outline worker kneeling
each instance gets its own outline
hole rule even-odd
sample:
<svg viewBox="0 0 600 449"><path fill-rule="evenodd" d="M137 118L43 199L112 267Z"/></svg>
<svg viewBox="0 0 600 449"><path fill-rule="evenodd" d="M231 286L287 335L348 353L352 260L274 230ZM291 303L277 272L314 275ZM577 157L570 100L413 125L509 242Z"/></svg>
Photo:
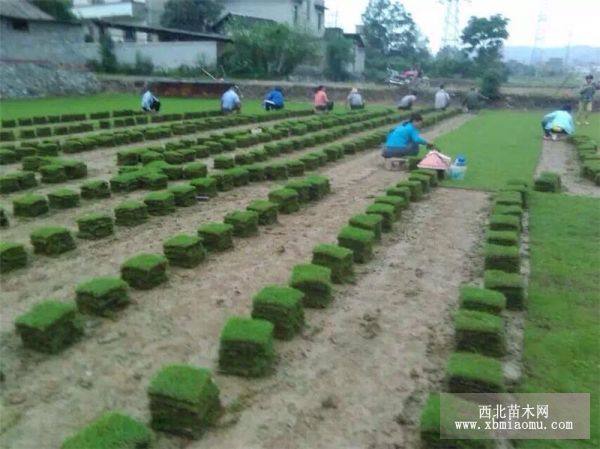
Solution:
<svg viewBox="0 0 600 449"><path fill-rule="evenodd" d="M158 98L153 95L150 90L146 90L142 97L141 105L143 112L159 112L161 104Z"/></svg>
<svg viewBox="0 0 600 449"><path fill-rule="evenodd" d="M572 135L575 129L571 112L571 106L567 104L560 109L544 116L541 124L544 134L544 139L547 140L551 139L556 140L558 135L561 134Z"/></svg>
<svg viewBox="0 0 600 449"><path fill-rule="evenodd" d="M423 144L430 148L434 148L434 145L421 136L419 130L423 124L423 119L420 113L413 113L408 120L402 123L388 134L385 147L382 154L383 158L401 158L403 157L417 155L419 151L419 145Z"/></svg>
<svg viewBox="0 0 600 449"><path fill-rule="evenodd" d="M284 108L284 97L282 89L279 87L275 87L270 91L268 92L265 98L264 103L264 107L267 111L274 110L280 110Z"/></svg>

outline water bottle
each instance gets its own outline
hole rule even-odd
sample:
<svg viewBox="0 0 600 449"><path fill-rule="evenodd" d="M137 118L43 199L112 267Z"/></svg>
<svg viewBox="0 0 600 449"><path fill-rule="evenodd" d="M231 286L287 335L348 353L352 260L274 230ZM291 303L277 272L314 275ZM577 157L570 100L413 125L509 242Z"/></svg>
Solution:
<svg viewBox="0 0 600 449"><path fill-rule="evenodd" d="M456 158L454 164L454 165L459 166L466 166L466 164L467 160L465 156L461 154L458 154Z"/></svg>

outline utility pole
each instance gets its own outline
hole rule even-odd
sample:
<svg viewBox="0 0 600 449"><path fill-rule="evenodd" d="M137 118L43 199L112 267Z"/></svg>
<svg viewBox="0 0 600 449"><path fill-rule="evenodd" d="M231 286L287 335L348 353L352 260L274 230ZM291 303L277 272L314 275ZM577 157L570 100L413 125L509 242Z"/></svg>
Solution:
<svg viewBox="0 0 600 449"><path fill-rule="evenodd" d="M540 0L540 9L537 20L534 42L534 45L531 53L530 62L531 65L537 65L543 63L543 49L545 41L546 30L547 26L547 16L546 12L549 4L548 0Z"/></svg>
<svg viewBox="0 0 600 449"><path fill-rule="evenodd" d="M445 16L444 21L442 43L441 48L448 47L459 47L460 41L459 21L460 17L460 8L459 6L460 0L440 0L440 2L446 6Z"/></svg>

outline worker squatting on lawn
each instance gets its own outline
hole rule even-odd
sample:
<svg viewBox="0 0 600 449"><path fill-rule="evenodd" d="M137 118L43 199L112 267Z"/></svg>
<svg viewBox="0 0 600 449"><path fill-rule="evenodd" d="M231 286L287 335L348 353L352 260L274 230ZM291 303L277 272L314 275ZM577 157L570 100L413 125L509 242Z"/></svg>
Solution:
<svg viewBox="0 0 600 449"><path fill-rule="evenodd" d="M234 85L227 90L221 97L221 109L222 113L226 115L235 112L240 114L242 106L241 100L239 94L239 87Z"/></svg>
<svg viewBox="0 0 600 449"><path fill-rule="evenodd" d="M275 110L279 110L284 108L284 97L283 90L279 87L275 87L267 93L263 102L264 107L266 111Z"/></svg>
<svg viewBox="0 0 600 449"><path fill-rule="evenodd" d="M560 109L552 112L544 116L541 123L544 134L543 138L546 140L552 139L557 140L557 135L562 134L570 135L574 133L575 129L571 113L572 107L567 104Z"/></svg>
<svg viewBox="0 0 600 449"><path fill-rule="evenodd" d="M408 120L402 123L388 134L385 147L382 154L383 158L401 157L415 155L419 153L419 145L426 145L430 150L436 146L421 136L419 130L423 124L423 118L421 114L417 113L413 113Z"/></svg>
<svg viewBox="0 0 600 449"><path fill-rule="evenodd" d="M148 88L142 96L141 107L144 112L150 112L152 113L160 111L161 104L158 98L153 95L151 91Z"/></svg>
<svg viewBox="0 0 600 449"><path fill-rule="evenodd" d="M317 87L314 97L314 107L316 112L324 112L333 110L334 102L329 100L324 86L321 85Z"/></svg>

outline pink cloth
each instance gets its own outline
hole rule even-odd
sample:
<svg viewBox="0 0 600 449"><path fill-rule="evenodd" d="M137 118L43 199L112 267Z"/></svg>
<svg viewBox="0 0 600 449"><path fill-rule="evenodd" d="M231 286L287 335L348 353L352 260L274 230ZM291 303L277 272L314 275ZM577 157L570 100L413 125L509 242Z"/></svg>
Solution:
<svg viewBox="0 0 600 449"><path fill-rule="evenodd" d="M314 105L317 106L325 106L327 105L329 100L328 99L326 92L322 90L321 90L317 92L316 93L314 97Z"/></svg>

